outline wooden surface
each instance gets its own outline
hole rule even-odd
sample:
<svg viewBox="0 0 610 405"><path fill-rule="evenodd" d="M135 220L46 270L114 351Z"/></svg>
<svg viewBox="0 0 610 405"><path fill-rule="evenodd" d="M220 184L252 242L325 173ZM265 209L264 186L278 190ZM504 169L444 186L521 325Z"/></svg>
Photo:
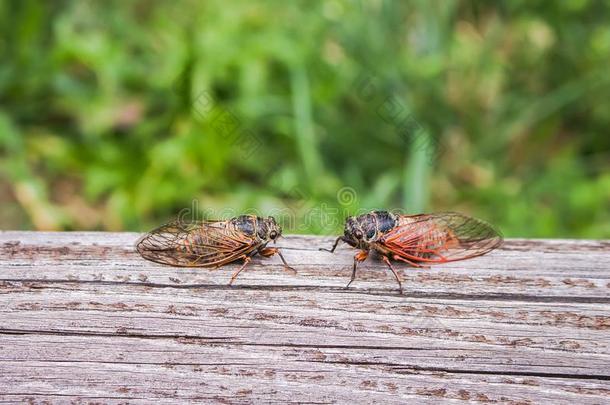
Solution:
<svg viewBox="0 0 610 405"><path fill-rule="evenodd" d="M59 233L1 232L0 241L0 402L184 403L189 402L249 403L256 402L342 403L349 402L411 403L466 402L524 404L528 403L581 404L610 402L610 241L510 240L500 249L487 256L426 269L413 269L398 264L406 293L398 296L392 276L378 259L365 262L350 290L345 290L354 251L344 245L333 255L317 249L330 246L332 238L290 236L279 241L287 261L299 271L296 276L282 270L279 258L256 258L231 288L226 285L236 264L216 270L166 267L142 260L132 248L139 235L131 233Z"/></svg>

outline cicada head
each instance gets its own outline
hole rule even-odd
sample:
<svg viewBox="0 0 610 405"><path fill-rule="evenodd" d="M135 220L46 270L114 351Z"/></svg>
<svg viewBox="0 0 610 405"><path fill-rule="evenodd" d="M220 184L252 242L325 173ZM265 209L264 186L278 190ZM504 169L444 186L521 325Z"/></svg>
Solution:
<svg viewBox="0 0 610 405"><path fill-rule="evenodd" d="M363 226L362 216L357 217L351 216L346 219L344 231L344 241L350 245L357 248L363 249L367 249L368 243L366 236L366 230Z"/></svg>
<svg viewBox="0 0 610 405"><path fill-rule="evenodd" d="M258 235L262 240L269 241L276 241L280 237L282 233L282 229L280 225L276 221L274 217L270 216L269 217L260 219L258 229Z"/></svg>
<svg viewBox="0 0 610 405"><path fill-rule="evenodd" d="M344 234L344 241L354 247L367 250L370 243L376 242L383 232L393 228L396 223L396 217L391 213L384 211L375 211L355 217L351 216L346 219Z"/></svg>

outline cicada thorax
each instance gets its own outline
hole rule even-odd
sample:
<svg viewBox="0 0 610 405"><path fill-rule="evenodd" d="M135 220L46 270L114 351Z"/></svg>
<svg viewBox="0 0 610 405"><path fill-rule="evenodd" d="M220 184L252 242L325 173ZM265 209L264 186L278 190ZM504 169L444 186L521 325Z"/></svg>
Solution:
<svg viewBox="0 0 610 405"><path fill-rule="evenodd" d="M269 218L266 219L252 215L242 215L231 220L232 227L238 232L255 239L260 243L264 243L268 241L268 236Z"/></svg>
<svg viewBox="0 0 610 405"><path fill-rule="evenodd" d="M242 233L249 236L254 236L256 233L257 218L255 216L247 215L242 215L234 218L229 221L229 226L234 230Z"/></svg>
<svg viewBox="0 0 610 405"><path fill-rule="evenodd" d="M389 212L385 211L375 211L369 215L373 216L375 223L375 236L379 237L380 236L392 230L398 225L399 221L397 216ZM373 239L368 235L371 235L371 231L369 229L367 236L369 239Z"/></svg>

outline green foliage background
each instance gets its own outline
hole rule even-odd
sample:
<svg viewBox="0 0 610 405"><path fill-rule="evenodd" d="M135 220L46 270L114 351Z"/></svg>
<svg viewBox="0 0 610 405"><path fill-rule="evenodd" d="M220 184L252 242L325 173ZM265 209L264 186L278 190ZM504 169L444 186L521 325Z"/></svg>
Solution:
<svg viewBox="0 0 610 405"><path fill-rule="evenodd" d="M540 237L610 237L610 2L593 0L539 1L258 1L0 1L0 203L0 228L143 230L166 220L197 200L199 209L271 212L279 207L296 214L288 232L329 233L339 229L311 218L312 209L323 208L339 214L373 208L401 208L408 212L458 210L496 223L507 236ZM262 145L249 156L243 145L235 144L198 111L201 93L212 97L215 111L231 111ZM422 126L421 137L405 139L379 112L383 102L391 97ZM438 149L416 147L421 139L438 139ZM357 193L346 202L337 197L339 189ZM363 96L362 80L375 95Z"/></svg>

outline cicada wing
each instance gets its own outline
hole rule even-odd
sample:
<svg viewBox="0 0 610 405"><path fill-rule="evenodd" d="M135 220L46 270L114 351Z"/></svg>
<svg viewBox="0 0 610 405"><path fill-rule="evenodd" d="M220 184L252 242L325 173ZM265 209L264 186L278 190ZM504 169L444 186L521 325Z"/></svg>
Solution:
<svg viewBox="0 0 610 405"><path fill-rule="evenodd" d="M217 266L232 262L252 252L258 245L255 239L231 227L228 221L201 221L189 222L175 221L155 229L147 234L137 242L136 249L143 258L159 263L176 266L193 267L206 267Z"/></svg>
<svg viewBox="0 0 610 405"><path fill-rule="evenodd" d="M397 226L379 239L378 243L396 255L410 261L429 263L440 263L467 259L485 254L498 247L502 244L503 239L499 232L491 225L481 220L458 213L447 212L443 213L425 214L411 216L401 215Z"/></svg>

